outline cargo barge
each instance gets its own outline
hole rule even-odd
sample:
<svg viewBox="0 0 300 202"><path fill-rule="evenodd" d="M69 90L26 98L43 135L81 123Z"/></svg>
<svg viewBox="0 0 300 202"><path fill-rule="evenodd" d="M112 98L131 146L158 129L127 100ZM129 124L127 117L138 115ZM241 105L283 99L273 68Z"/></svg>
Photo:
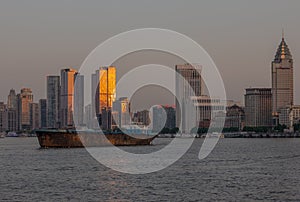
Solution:
<svg viewBox="0 0 300 202"><path fill-rule="evenodd" d="M113 145L118 146L131 146L146 145L150 145L157 135L152 136L150 135L141 135L143 134L135 135L129 135L122 133L105 133L98 131L81 131L62 129L64 130L57 130L44 129L40 130L35 130L41 148L73 148L88 147L111 146Z"/></svg>

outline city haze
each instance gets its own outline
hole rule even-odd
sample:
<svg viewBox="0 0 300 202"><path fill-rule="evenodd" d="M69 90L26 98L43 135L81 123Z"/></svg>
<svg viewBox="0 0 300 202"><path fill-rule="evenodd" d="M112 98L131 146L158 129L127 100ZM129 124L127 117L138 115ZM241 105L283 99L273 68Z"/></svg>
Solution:
<svg viewBox="0 0 300 202"><path fill-rule="evenodd" d="M245 87L271 87L271 63L281 39L281 29L285 29L285 38L294 59L295 93L295 103L299 105L300 83L298 76L300 72L299 66L300 56L300 28L299 24L300 14L298 10L300 6L300 1L280 1L276 0L260 1L211 1L203 3L195 1L186 2L180 1L149 2L133 1L114 1L110 2L98 1L88 2L68 0L62 1L39 1L35 0L19 1L1 1L0 12L0 23L1 29L0 42L1 46L0 55L1 74L0 99L6 102L10 88L14 88L18 93L21 87L32 88L35 101L46 96L46 75L59 75L62 68L71 66L78 69L85 58L94 48L107 39L122 32L143 27L153 27L169 29L185 34L200 44L210 55L215 62L220 71L224 81L227 93L227 98L242 101ZM146 58L143 62L143 57L132 57L131 61L127 61L128 69L131 65L145 63ZM175 101L169 96L164 96L160 102L166 103ZM123 67L116 62L117 72ZM146 102L147 98L140 98L142 102ZM173 63L169 62L173 69ZM110 64L98 64L104 66Z"/></svg>

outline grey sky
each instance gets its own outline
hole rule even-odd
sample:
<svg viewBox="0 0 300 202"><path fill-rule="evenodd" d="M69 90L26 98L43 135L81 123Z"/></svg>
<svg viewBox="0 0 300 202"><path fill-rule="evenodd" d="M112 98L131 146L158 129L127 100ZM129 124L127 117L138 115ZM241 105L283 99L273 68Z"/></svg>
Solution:
<svg viewBox="0 0 300 202"><path fill-rule="evenodd" d="M31 87L34 92L35 100L45 97L45 76L51 74L59 74L59 69L68 66L79 67L89 52L106 39L119 33L133 29L151 27L170 29L187 35L202 45L214 60L222 75L224 80L228 98L238 100L243 100L244 88L251 86L259 87L263 86L270 87L271 83L271 62L281 39L281 28L285 29L286 40L294 58L295 92L296 103L300 102L300 80L300 27L300 1L293 0L237 1L177 1L173 0L163 1L85 1L63 0L51 1L29 0L24 1L10 0L1 0L0 5L0 65L1 69L0 80L0 101L6 101L10 88L15 88L18 92L21 87Z"/></svg>

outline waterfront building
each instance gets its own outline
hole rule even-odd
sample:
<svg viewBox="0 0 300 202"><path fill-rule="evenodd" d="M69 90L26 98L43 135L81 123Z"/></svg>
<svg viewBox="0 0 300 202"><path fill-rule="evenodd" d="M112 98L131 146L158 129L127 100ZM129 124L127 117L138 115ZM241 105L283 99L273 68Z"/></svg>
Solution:
<svg viewBox="0 0 300 202"><path fill-rule="evenodd" d="M84 124L84 76L82 75L78 74L76 75L75 84L74 101L74 120L77 126L83 126Z"/></svg>
<svg viewBox="0 0 300 202"><path fill-rule="evenodd" d="M30 103L30 128L31 130L38 129L40 124L39 121L39 107L38 103Z"/></svg>
<svg viewBox="0 0 300 202"><path fill-rule="evenodd" d="M294 104L294 93L293 70L293 59L290 51L285 41L284 36L282 36L281 42L278 48L274 59L272 62L272 111L275 121L279 114L281 109Z"/></svg>
<svg viewBox="0 0 300 202"><path fill-rule="evenodd" d="M247 90L246 88L245 101L245 126L254 127L268 127L272 126L272 96L271 89L269 88L248 88Z"/></svg>
<svg viewBox="0 0 300 202"><path fill-rule="evenodd" d="M222 127L222 120L226 118L226 102L218 98L210 98L212 97L205 95L201 95L203 96L197 96L191 97L191 99L193 103L196 108L196 123L195 127L197 126L201 128L208 128L212 122L215 125L212 127Z"/></svg>
<svg viewBox="0 0 300 202"><path fill-rule="evenodd" d="M141 110L143 111L138 111L133 114L132 121L133 122L137 125L141 125L146 126L150 125L151 122L150 119L149 111L147 110Z"/></svg>
<svg viewBox="0 0 300 202"><path fill-rule="evenodd" d="M177 107L168 105L164 105L162 106L166 113L167 117L166 123L164 127L167 128L172 129L176 127L176 108Z"/></svg>
<svg viewBox="0 0 300 202"><path fill-rule="evenodd" d="M160 132L164 127L166 122L167 116L165 110L159 105L155 105L157 106L152 107L150 113L151 111L152 119L151 117L152 123L151 121L150 128L151 128L153 132Z"/></svg>
<svg viewBox="0 0 300 202"><path fill-rule="evenodd" d="M113 122L112 119L112 113L111 108L102 108L101 114L101 118L100 123L101 123L100 128L103 130L108 130L112 129Z"/></svg>
<svg viewBox="0 0 300 202"><path fill-rule="evenodd" d="M204 87L203 82L201 75L201 71L202 67L200 65L192 64L186 64L182 65L175 65L176 74L175 78L176 86L176 101L175 99L176 107L176 126L179 127L181 126L182 132L188 132L188 125L192 124L193 125L197 125L197 123L191 123L190 124L191 120L187 120L194 116L190 112L186 107L191 105L191 96L195 97L202 96Z"/></svg>
<svg viewBox="0 0 300 202"><path fill-rule="evenodd" d="M87 128L91 129L93 128L92 119L93 115L92 117L92 106L93 105L89 104L85 106L84 119L84 124L85 124Z"/></svg>
<svg viewBox="0 0 300 202"><path fill-rule="evenodd" d="M47 127L50 128L59 128L60 116L60 76L47 76L47 105L46 103L47 109Z"/></svg>
<svg viewBox="0 0 300 202"><path fill-rule="evenodd" d="M108 66L110 67L101 67L93 74L92 75L92 109L92 119L94 120L98 120L98 121L101 127L102 114L102 109L107 109L103 111L111 111L112 109L112 104L115 100L116 86L116 68L112 66ZM107 116L106 118L103 118L108 120Z"/></svg>
<svg viewBox="0 0 300 202"><path fill-rule="evenodd" d="M117 100L113 102L113 118L116 125L117 126L120 128L124 125L129 125L130 123L130 105L129 101L127 97L122 97Z"/></svg>
<svg viewBox="0 0 300 202"><path fill-rule="evenodd" d="M242 130L244 126L245 113L243 108L235 104L231 106L229 106L227 107L226 112L226 116L225 121L224 128L237 128L238 130Z"/></svg>
<svg viewBox="0 0 300 202"><path fill-rule="evenodd" d="M74 125L73 117L74 109L74 91L75 81L76 77L78 74L77 70L70 68L66 68L68 69L62 69L61 72L61 79L60 100L60 109L61 113L60 119L61 127L64 128L69 127L73 127Z"/></svg>
<svg viewBox="0 0 300 202"><path fill-rule="evenodd" d="M165 106L161 105L157 105L153 107L152 108L152 121L151 126L152 124L152 130L155 132L160 132L163 128L167 128L172 129L176 127L176 114L175 107L166 105Z"/></svg>
<svg viewBox="0 0 300 202"><path fill-rule="evenodd" d="M39 102L39 128L46 128L47 126L47 100L45 99L40 99Z"/></svg>
<svg viewBox="0 0 300 202"><path fill-rule="evenodd" d="M300 119L300 105L294 105L290 106L287 106L281 109L279 115L279 124L287 126L287 127L291 132L293 129L293 125L297 123L299 123Z"/></svg>
<svg viewBox="0 0 300 202"><path fill-rule="evenodd" d="M18 130L17 123L17 113L16 109L6 109L5 114L5 127L7 131L12 132L16 132Z"/></svg>
<svg viewBox="0 0 300 202"><path fill-rule="evenodd" d="M30 103L34 102L33 101L33 97L32 90L29 88L22 88L20 94L17 95L17 118L18 130L29 130L31 129L30 116Z"/></svg>
<svg viewBox="0 0 300 202"><path fill-rule="evenodd" d="M2 102L0 102L0 132L2 132L6 131L6 122L5 124L6 120L5 113L6 109L6 105Z"/></svg>

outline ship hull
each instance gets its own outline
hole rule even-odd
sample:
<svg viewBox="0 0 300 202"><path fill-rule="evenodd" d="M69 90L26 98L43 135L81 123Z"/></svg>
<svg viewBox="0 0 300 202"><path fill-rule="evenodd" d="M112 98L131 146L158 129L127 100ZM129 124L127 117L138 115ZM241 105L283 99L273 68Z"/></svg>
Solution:
<svg viewBox="0 0 300 202"><path fill-rule="evenodd" d="M150 145L156 136L137 135L115 134L101 134L86 132L74 132L52 131L35 131L41 148L73 148L88 147L111 146L113 145L118 146L131 146L146 145Z"/></svg>

